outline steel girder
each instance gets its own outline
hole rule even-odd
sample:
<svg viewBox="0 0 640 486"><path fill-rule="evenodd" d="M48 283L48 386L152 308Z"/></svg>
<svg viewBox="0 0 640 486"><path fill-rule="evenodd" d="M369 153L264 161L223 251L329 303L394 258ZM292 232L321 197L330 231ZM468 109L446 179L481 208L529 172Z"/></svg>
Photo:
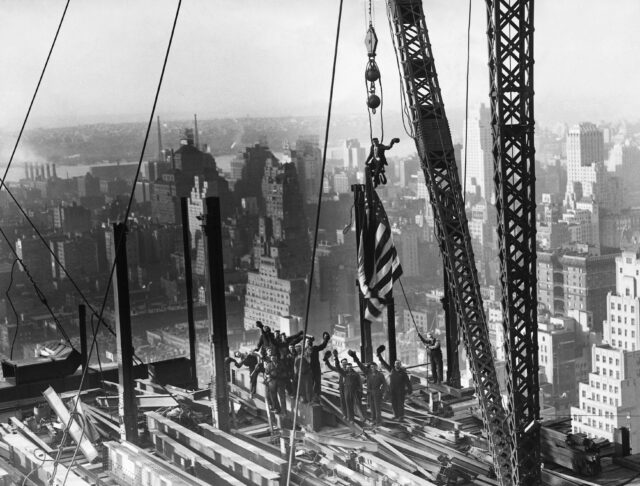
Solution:
<svg viewBox="0 0 640 486"><path fill-rule="evenodd" d="M508 397L507 420L512 437L511 467L513 472L513 485L539 485L541 480L540 459L538 376L536 244L535 197L535 163L533 101L533 0L487 0L491 111L491 121L493 140L494 174L498 220L499 250L501 274L503 321L505 340Z"/></svg>
<svg viewBox="0 0 640 486"><path fill-rule="evenodd" d="M471 241L449 126L446 117L424 15L421 0L387 0L399 55L399 59L418 151L436 222L436 235L442 251L444 263L457 312L460 317L460 325L490 446L498 479L503 486L512 485L511 456L511 436L505 428L505 413L502 403L480 291Z"/></svg>

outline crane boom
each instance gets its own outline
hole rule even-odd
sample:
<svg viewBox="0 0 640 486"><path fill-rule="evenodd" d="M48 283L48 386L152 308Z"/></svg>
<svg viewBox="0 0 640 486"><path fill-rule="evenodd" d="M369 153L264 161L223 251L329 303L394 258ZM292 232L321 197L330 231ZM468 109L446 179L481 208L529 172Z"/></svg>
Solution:
<svg viewBox="0 0 640 486"><path fill-rule="evenodd" d="M512 457L513 483L524 486L537 485L541 482L540 457L538 375L536 245L535 164L533 98L533 0L486 0L489 50L491 117L500 265L501 273L503 320L507 378L508 385L507 422L513 446Z"/></svg>
<svg viewBox="0 0 640 486"><path fill-rule="evenodd" d="M454 155L453 145L436 72L421 0L388 0L388 7L399 58L415 140L434 214L436 233L456 310L459 316L462 335L475 384L476 391L499 482L504 486L512 484L512 437L506 428L506 417L501 398L483 306L459 177Z"/></svg>

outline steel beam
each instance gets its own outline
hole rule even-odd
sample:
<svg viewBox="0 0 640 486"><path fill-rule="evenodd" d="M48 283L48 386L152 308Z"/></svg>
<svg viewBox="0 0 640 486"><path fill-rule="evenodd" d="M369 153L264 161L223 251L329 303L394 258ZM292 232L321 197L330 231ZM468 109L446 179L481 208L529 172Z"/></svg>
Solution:
<svg viewBox="0 0 640 486"><path fill-rule="evenodd" d="M135 391L135 378L133 372L133 352L129 294L129 280L126 244L126 225L122 223L114 223L115 268L116 277L114 289L114 304L116 311L116 337L119 384L119 409L121 433L121 438L135 444L138 439L137 416L137 409Z"/></svg>
<svg viewBox="0 0 640 486"><path fill-rule="evenodd" d="M202 224L206 265L206 291L210 337L211 365L212 369L211 382L211 392L212 412L215 425L223 431L230 431L230 411L226 369L224 361L229 355L225 296L225 292L222 245L222 225L220 213L220 201L218 197L207 197L205 203Z"/></svg>
<svg viewBox="0 0 640 486"><path fill-rule="evenodd" d="M197 376L196 337L194 316L193 299L193 281L192 270L191 251L190 232L188 212L188 197L181 197L181 211L185 275L185 281L187 305L187 316L189 339L189 346L191 365L191 379L193 388L198 389Z"/></svg>
<svg viewBox="0 0 640 486"><path fill-rule="evenodd" d="M487 0L488 41L490 77L491 123L493 142L494 176L498 225L500 267L501 271L503 321L508 393L507 420L513 446L511 461L514 485L541 485L540 459L539 404L537 321L536 229L533 66L533 0Z"/></svg>

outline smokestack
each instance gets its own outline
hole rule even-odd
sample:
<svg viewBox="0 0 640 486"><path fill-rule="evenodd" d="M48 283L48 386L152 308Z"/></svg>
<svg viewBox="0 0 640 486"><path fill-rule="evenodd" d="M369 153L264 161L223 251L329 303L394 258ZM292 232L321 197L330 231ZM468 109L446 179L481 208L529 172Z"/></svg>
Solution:
<svg viewBox="0 0 640 486"><path fill-rule="evenodd" d="M46 178L48 181L51 177L50 163L49 165L47 162L46 167Z"/></svg>
<svg viewBox="0 0 640 486"><path fill-rule="evenodd" d="M157 122L158 142L158 161L163 161L163 154L162 156L163 149L162 142L161 127L159 115L157 117Z"/></svg>
<svg viewBox="0 0 640 486"><path fill-rule="evenodd" d="M56 166L55 162L53 165L52 163L52 175L53 179L57 179Z"/></svg>
<svg viewBox="0 0 640 486"><path fill-rule="evenodd" d="M196 148L200 149L199 144L199 138L197 120L197 114L194 114L194 141Z"/></svg>
<svg viewBox="0 0 640 486"><path fill-rule="evenodd" d="M29 179L31 180L35 180L34 168L34 164L33 163L29 163Z"/></svg>
<svg viewBox="0 0 640 486"><path fill-rule="evenodd" d="M25 163L25 179L29 179L29 170L28 172L29 163Z"/></svg>

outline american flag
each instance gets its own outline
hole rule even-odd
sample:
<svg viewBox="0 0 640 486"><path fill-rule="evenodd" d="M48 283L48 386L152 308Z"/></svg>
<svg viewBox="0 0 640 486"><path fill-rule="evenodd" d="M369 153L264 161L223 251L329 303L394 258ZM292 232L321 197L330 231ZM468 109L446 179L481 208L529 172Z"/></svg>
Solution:
<svg viewBox="0 0 640 486"><path fill-rule="evenodd" d="M365 198L365 208L360 227L358 255L358 277L360 288L365 300L365 320L372 321L377 319L382 313L392 295L393 284L402 274L402 270L395 246L393 244L390 225L384 208L375 190L369 189Z"/></svg>

